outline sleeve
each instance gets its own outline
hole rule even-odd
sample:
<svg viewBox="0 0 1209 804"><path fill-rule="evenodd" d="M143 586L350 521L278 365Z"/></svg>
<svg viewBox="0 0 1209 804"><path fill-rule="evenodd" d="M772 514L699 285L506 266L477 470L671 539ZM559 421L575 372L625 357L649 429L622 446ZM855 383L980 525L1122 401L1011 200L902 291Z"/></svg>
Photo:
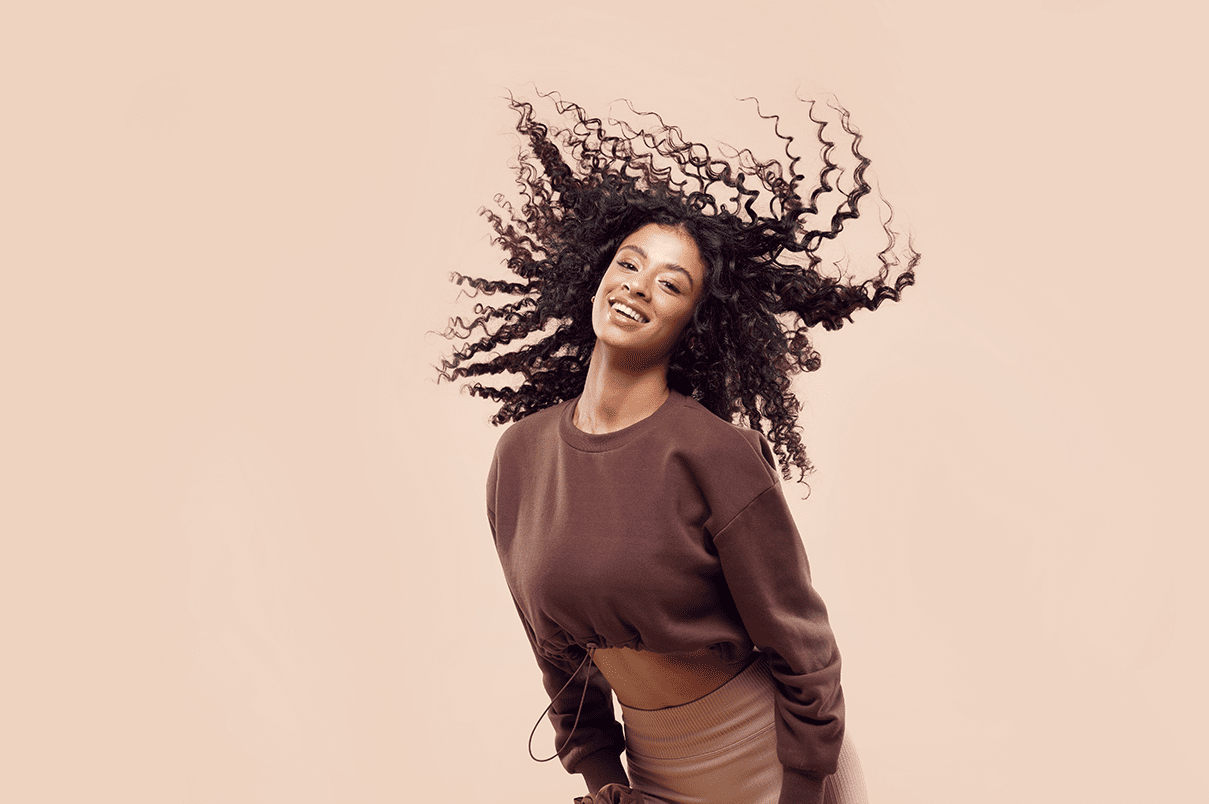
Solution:
<svg viewBox="0 0 1209 804"><path fill-rule="evenodd" d="M807 557L778 481L755 498L713 537L726 582L744 625L756 647L766 654L777 686L776 707L777 753L784 770L780 804L822 804L824 779L836 770L844 729L844 704L840 680L840 657L823 602L811 584Z"/></svg>
<svg viewBox="0 0 1209 804"><path fill-rule="evenodd" d="M562 747L557 753L567 772L582 774L591 794L608 783L630 784L620 758L625 745L623 731L613 715L612 689L602 675L588 662L581 668L548 659L540 652L533 628L513 596L513 602L543 676L543 684L551 700L549 716L555 732L554 747ZM487 512L493 540L496 536L495 497L498 461L493 461L488 480L487 499Z"/></svg>
<svg viewBox="0 0 1209 804"><path fill-rule="evenodd" d="M590 792L595 793L600 787L612 782L628 785L629 780L619 758L625 747L623 730L613 715L612 690L602 674L593 667L590 660L575 665L552 661L539 652L534 633L523 613L516 607L542 674L544 687L551 699L549 718L555 730L554 746L563 765L568 772L582 774Z"/></svg>

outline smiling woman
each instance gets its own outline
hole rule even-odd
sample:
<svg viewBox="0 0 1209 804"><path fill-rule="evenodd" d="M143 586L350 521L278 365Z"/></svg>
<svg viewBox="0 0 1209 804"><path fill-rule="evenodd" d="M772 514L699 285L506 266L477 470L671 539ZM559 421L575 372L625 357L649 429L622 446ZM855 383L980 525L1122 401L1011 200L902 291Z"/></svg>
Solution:
<svg viewBox="0 0 1209 804"><path fill-rule="evenodd" d="M653 129L619 124L615 135L573 103L554 101L567 125L553 131L535 120L530 103L513 101L529 150L518 170L526 201L507 220L487 212L519 283L453 275L480 293L520 296L510 304L476 305L474 320L453 319L446 337L467 342L438 368L444 380L517 373L518 387L470 384L470 392L502 403L494 423L517 422L499 439L487 486L487 515L504 574L551 699L557 754L568 771L583 775L591 801L683 804L864 802L863 776L845 727L839 653L781 488L780 475L811 470L797 431L791 374L820 366L807 329L838 329L858 309L874 309L913 282L918 255L883 223L884 245L868 256L876 275L858 284L819 273L821 244L836 240L873 200L859 136L840 107L836 124L816 121L824 160L815 186L804 187L785 135L787 163L757 160L745 150L728 163L653 115ZM832 159L837 144L825 135L834 124L849 142L850 168ZM612 716L614 693L624 712L625 732Z"/></svg>
<svg viewBox="0 0 1209 804"><path fill-rule="evenodd" d="M635 399L635 391L642 385L666 397L667 363L694 311L705 276L705 267L694 239L682 228L649 223L628 236L619 247L592 300L592 326L597 338L589 364L589 371L574 420L577 427L588 432L607 432L625 427L649 414L648 405L630 405L628 414L624 402Z"/></svg>
<svg viewBox="0 0 1209 804"><path fill-rule="evenodd" d="M625 239L606 272L594 297L593 327L597 337L597 349L614 346L627 352L635 365L644 365L651 360L664 366L692 314L706 271L694 240L682 229L648 223Z"/></svg>

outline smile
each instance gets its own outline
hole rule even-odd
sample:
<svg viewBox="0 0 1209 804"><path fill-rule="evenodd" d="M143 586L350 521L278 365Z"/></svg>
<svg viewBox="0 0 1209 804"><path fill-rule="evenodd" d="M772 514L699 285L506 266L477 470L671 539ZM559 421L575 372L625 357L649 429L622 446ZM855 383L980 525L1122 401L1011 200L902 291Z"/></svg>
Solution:
<svg viewBox="0 0 1209 804"><path fill-rule="evenodd" d="M615 302L611 305L611 309L623 316L638 323L647 323L649 320L639 312L621 302Z"/></svg>

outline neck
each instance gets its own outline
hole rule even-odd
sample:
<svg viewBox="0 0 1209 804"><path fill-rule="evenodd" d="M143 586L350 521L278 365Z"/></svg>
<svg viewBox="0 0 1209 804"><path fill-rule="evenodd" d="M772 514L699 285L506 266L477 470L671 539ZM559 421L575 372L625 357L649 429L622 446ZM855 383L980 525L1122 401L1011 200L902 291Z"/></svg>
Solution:
<svg viewBox="0 0 1209 804"><path fill-rule="evenodd" d="M669 396L666 363L636 368L616 359L598 342L592 354L583 392L577 404L574 419L575 426L585 432L599 434L620 430L646 418L655 412Z"/></svg>

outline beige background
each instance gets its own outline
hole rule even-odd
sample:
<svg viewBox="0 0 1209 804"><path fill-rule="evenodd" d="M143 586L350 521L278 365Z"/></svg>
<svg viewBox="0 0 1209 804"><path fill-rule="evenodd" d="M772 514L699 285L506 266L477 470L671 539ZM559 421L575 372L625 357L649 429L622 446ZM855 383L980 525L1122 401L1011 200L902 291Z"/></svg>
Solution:
<svg viewBox="0 0 1209 804"><path fill-rule="evenodd" d="M875 803L1194 801L1205 796L1204 390L1205 204L1204 20L1183 2L825 3L667 3L454 4L214 2L210 3L16 3L0 15L0 377L0 625L0 801L246 802L571 801L579 778L527 759L524 740L545 703L532 657L506 595L483 516L482 485L498 431L485 424L491 406L433 383L430 367L447 345L429 333L459 309L447 272L493 270L499 261L476 209L510 186L511 116L500 96L534 81L602 112L621 95L682 125L689 136L746 143L767 133L740 96L759 94L768 110L798 114L792 95L834 92L855 113L885 191L914 230L926 260L907 300L820 339L825 369L801 382L807 440L817 467L811 499L793 505L844 652L850 715Z"/></svg>

